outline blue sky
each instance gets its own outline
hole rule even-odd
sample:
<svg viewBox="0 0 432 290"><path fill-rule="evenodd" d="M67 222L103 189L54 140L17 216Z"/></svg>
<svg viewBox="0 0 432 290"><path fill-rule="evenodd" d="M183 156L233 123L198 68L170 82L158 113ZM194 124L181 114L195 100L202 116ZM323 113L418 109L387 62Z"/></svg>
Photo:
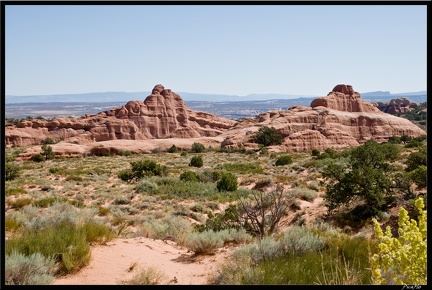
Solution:
<svg viewBox="0 0 432 290"><path fill-rule="evenodd" d="M116 91L129 92L149 91L158 83L177 92L236 95L263 94L326 95L336 84L350 84L357 92L388 91L392 93L412 92L426 90L427 5L5 5L5 95L43 95Z"/></svg>

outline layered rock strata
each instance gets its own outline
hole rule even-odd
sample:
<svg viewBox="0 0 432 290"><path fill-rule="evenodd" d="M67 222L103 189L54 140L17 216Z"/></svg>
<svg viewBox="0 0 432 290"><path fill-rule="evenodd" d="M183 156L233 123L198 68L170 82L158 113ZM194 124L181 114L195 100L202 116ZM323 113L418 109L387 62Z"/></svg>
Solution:
<svg viewBox="0 0 432 290"><path fill-rule="evenodd" d="M314 99L309 107L305 106L295 106L285 110L267 112L259 115L254 118L246 118L237 123L235 127L220 136L226 137L222 143L222 147L252 147L257 145L251 143L251 138L262 126L273 127L284 137L282 145L269 147L269 151L279 151L296 152L309 151L313 149L338 148L360 145L371 138L379 142L387 141L389 137L406 135L414 137L426 135L426 132L408 120L384 113L372 104L362 99L359 93L354 91L350 85L339 84L326 96Z"/></svg>
<svg viewBox="0 0 432 290"><path fill-rule="evenodd" d="M154 87L151 94L143 101L130 101L123 106L99 113L95 115L86 115L79 118L55 118L49 121L35 119L22 122L15 126L6 126L6 145L28 146L42 143L47 137L55 141L61 140L78 144L84 144L112 140L143 140L165 138L190 138L216 136L233 126L237 122L207 113L189 110L180 96L159 84Z"/></svg>
<svg viewBox="0 0 432 290"><path fill-rule="evenodd" d="M193 111L187 108L180 96L160 85L156 85L151 94L143 101L130 101L126 105L93 115L86 115L79 118L56 118L50 121L36 120L24 121L15 126L6 126L5 144L21 146L38 145L23 152L21 156L24 160L41 151L41 144L47 138L62 142L52 145L54 151L57 155L72 156L81 156L85 154L98 154L102 155L126 150L138 153L146 153L157 149L163 151L174 145L185 150L190 149L193 143L198 142L208 147L259 149L259 145L253 142L253 136L262 126L273 127L283 136L283 144L268 147L269 152L302 152L314 149L338 148L360 145L371 138L379 142L387 141L389 137L407 135L413 137L426 135L426 132L408 120L382 112L374 105L362 99L359 93L354 91L350 85L339 84L326 96L314 99L309 106L294 106L286 110L270 111L251 118L246 118L236 121L225 119L208 113Z"/></svg>

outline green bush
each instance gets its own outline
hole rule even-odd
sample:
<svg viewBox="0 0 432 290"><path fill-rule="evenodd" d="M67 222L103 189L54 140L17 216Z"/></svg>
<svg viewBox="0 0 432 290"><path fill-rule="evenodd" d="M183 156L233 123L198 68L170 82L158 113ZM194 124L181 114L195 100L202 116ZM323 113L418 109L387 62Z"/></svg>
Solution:
<svg viewBox="0 0 432 290"><path fill-rule="evenodd" d="M290 164L293 162L291 156L287 155L284 155L280 157L276 160L275 165L278 166L282 166Z"/></svg>
<svg viewBox="0 0 432 290"><path fill-rule="evenodd" d="M197 174L197 179L202 182L215 182L219 180L221 178L222 174L218 171L204 171Z"/></svg>
<svg viewBox="0 0 432 290"><path fill-rule="evenodd" d="M199 233L192 233L188 235L185 242L185 246L196 254L206 254L213 253L216 249L221 248L224 244L224 242L216 232L212 231L206 231Z"/></svg>
<svg viewBox="0 0 432 290"><path fill-rule="evenodd" d="M316 252L322 250L326 246L325 240L321 237L313 233L305 227L301 226L293 226L285 230L280 238L279 242L284 254L290 253L294 253L300 255L306 252Z"/></svg>
<svg viewBox="0 0 432 290"><path fill-rule="evenodd" d="M197 174L195 172L191 171L186 171L181 174L179 178L181 179L179 180L186 181L197 181Z"/></svg>
<svg viewBox="0 0 432 290"><path fill-rule="evenodd" d="M220 191L236 191L238 186L237 178L235 174L228 172L224 173L223 173L221 178L217 183L217 189Z"/></svg>
<svg viewBox="0 0 432 290"><path fill-rule="evenodd" d="M50 285L54 279L54 275L57 268L56 261L52 258L48 258L37 252L29 255L27 255L14 251L5 256L5 285Z"/></svg>
<svg viewBox="0 0 432 290"><path fill-rule="evenodd" d="M52 147L45 144L41 146L42 152L42 154L46 160L54 159L55 157L55 153L53 151Z"/></svg>
<svg viewBox="0 0 432 290"><path fill-rule="evenodd" d="M199 168L203 166L203 160L201 156L193 156L190 161L189 166L197 167Z"/></svg>
<svg viewBox="0 0 432 290"><path fill-rule="evenodd" d="M234 172L247 174L248 173L255 173L260 174L264 173L264 171L260 165L259 163L225 163L220 166L220 168L226 171L230 171Z"/></svg>
<svg viewBox="0 0 432 290"><path fill-rule="evenodd" d="M124 181L131 181L140 179L146 176L161 176L166 175L167 169L165 166L162 166L151 160L142 160L138 161L134 161L130 162L132 169L127 169L121 170L118 174L119 178Z"/></svg>
<svg viewBox="0 0 432 290"><path fill-rule="evenodd" d="M50 144L54 144L55 142L51 139L53 138L48 138L50 137L46 138L43 142L44 145Z"/></svg>
<svg viewBox="0 0 432 290"><path fill-rule="evenodd" d="M368 140L362 145L352 149L349 163L338 163L338 159L334 159L334 162L325 167L322 173L327 182L326 187L327 193L324 198L327 204L328 210L330 212L339 207L349 205L353 199L358 198L365 204L355 209L364 211L363 213L357 212L356 216L362 216L366 218L374 215L380 211L386 203L386 200L392 193L393 182L391 172L390 162L394 162L399 155L399 146L389 143L378 143L373 140Z"/></svg>
<svg viewBox="0 0 432 290"><path fill-rule="evenodd" d="M419 151L413 152L409 155L405 163L407 166L405 170L408 172L415 170L418 167L422 165L427 166L427 155L426 150L425 148L421 148Z"/></svg>
<svg viewBox="0 0 432 290"><path fill-rule="evenodd" d="M45 158L42 154L38 153L39 154L36 154L32 156L32 160L35 162L41 162L45 160Z"/></svg>
<svg viewBox="0 0 432 290"><path fill-rule="evenodd" d="M320 151L317 149L313 149L311 153L312 156L318 157L320 155Z"/></svg>
<svg viewBox="0 0 432 290"><path fill-rule="evenodd" d="M13 162L6 162L5 167L5 180L8 181L13 180L19 177L20 176L21 168L19 165Z"/></svg>
<svg viewBox="0 0 432 290"><path fill-rule="evenodd" d="M124 181L128 181L132 180L135 176L131 169L125 169L120 171L119 170L118 176L117 174L118 178L119 178Z"/></svg>
<svg viewBox="0 0 432 290"><path fill-rule="evenodd" d="M411 139L413 140L408 141L408 143L406 143L405 147L408 148L412 148L421 147L422 145L422 141L415 139Z"/></svg>
<svg viewBox="0 0 432 290"><path fill-rule="evenodd" d="M277 145L278 145L282 144L283 138L284 137L280 134L276 133L276 129L273 127L262 126L259 130L253 137L253 141L264 146Z"/></svg>
<svg viewBox="0 0 432 290"><path fill-rule="evenodd" d="M420 166L413 170L408 173L410 180L417 184L418 188L421 189L426 188L427 184L427 167L423 165L420 165Z"/></svg>
<svg viewBox="0 0 432 290"><path fill-rule="evenodd" d="M177 147L175 145L171 145L173 146L169 148L168 153L177 153L179 151Z"/></svg>
<svg viewBox="0 0 432 290"><path fill-rule="evenodd" d="M140 181L136 187L136 192L141 193L152 193L156 192L158 188L157 184L148 180L143 179L143 180Z"/></svg>
<svg viewBox="0 0 432 290"><path fill-rule="evenodd" d="M205 148L203 144L195 142L195 143L192 144L191 151L197 153L201 153L205 151Z"/></svg>

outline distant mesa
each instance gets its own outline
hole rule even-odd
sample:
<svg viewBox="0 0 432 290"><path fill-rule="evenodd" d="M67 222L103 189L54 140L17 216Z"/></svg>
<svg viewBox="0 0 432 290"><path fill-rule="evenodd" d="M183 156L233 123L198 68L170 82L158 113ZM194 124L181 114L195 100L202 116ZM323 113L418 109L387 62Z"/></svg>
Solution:
<svg viewBox="0 0 432 290"><path fill-rule="evenodd" d="M314 99L309 106L294 106L285 110L269 111L252 118L245 118L238 121L230 120L207 113L190 110L179 95L158 83L144 101L132 100L122 106L93 115L85 115L79 118L55 118L51 120L26 120L16 125L6 125L5 140L7 146L26 146L39 145L28 149L20 155L24 160L40 149L40 144L47 138L63 141L52 145L54 151L58 155L77 156L81 154L95 152L95 148L108 148L114 152L123 151L127 143L129 150L143 152L144 148L158 148L162 150L170 147L177 142L186 148L196 142L201 142L210 146L234 148L258 149L258 144L252 142L251 137L263 126L273 127L284 137L282 145L268 147L269 151L280 152L300 152L314 149L337 148L359 145L372 138L380 142L387 141L389 137L407 135L414 137L426 135L426 132L408 120L385 113L379 110L376 105L366 101L349 85L342 84L336 85L328 95ZM132 144L140 144L135 148Z"/></svg>

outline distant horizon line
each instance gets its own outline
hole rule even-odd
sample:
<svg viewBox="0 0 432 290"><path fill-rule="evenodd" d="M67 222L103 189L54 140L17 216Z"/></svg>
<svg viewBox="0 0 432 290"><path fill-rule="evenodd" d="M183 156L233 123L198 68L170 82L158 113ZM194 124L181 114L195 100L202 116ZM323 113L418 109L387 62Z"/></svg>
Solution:
<svg viewBox="0 0 432 290"><path fill-rule="evenodd" d="M151 93L151 91L98 91L96 92L69 93L37 94L21 95L15 94L5 94L5 97L22 97L43 96L58 96L77 95L92 94L115 93L139 94L146 93ZM318 95L314 94L305 94L299 95L301 94L283 93L250 93L246 95L225 94L221 93L205 93L183 92L179 92L173 91L174 93L179 94L209 95L231 96L236 97L243 97L265 95L278 95L282 96L303 97L309 97L322 96L322 94ZM413 91L406 92L392 93L388 90L383 91L382 89L377 91L359 92L360 94L381 93L387 93L393 95L408 94L412 94L427 93L427 90Z"/></svg>

